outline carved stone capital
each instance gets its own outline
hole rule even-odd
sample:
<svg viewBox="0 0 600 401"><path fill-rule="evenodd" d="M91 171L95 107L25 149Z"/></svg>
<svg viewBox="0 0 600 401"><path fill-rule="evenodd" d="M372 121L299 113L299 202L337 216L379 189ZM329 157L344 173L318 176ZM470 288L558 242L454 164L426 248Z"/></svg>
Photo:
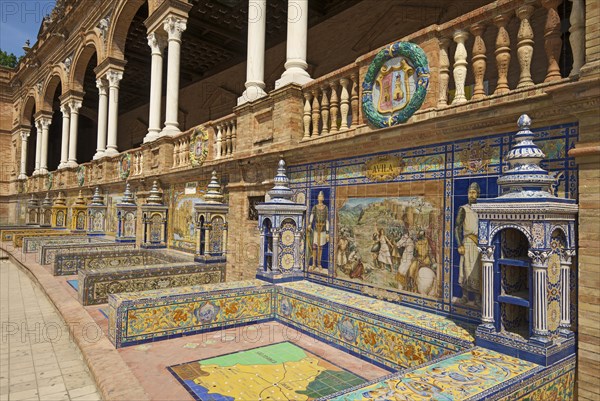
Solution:
<svg viewBox="0 0 600 401"><path fill-rule="evenodd" d="M23 130L25 131L21 131L20 134L21 139L23 142L27 142L28 140L29 135L30 137L30 133L31 132Z"/></svg>
<svg viewBox="0 0 600 401"><path fill-rule="evenodd" d="M82 101L77 99L73 99L68 102L68 106L72 114L73 113L78 113L80 108L82 107Z"/></svg>
<svg viewBox="0 0 600 401"><path fill-rule="evenodd" d="M529 250L528 253L529 258L531 258L533 267L543 268L547 268L548 264L548 260L550 255L550 252L546 251L535 251Z"/></svg>
<svg viewBox="0 0 600 401"><path fill-rule="evenodd" d="M177 41L181 41L181 37L182 33L186 30L187 26L187 21L183 19L174 16L170 16L166 18L163 24L163 29L167 32L169 41L173 40Z"/></svg>
<svg viewBox="0 0 600 401"><path fill-rule="evenodd" d="M68 102L67 102L60 105L60 110L63 116L68 116L69 112L70 112L70 108L69 107Z"/></svg>
<svg viewBox="0 0 600 401"><path fill-rule="evenodd" d="M111 88L118 88L119 84L123 77L123 73L122 71L112 70L108 70L106 74L106 78L108 81L110 89Z"/></svg>
<svg viewBox="0 0 600 401"><path fill-rule="evenodd" d="M560 254L561 265L571 265L572 263L572 258L575 256L576 252L574 249L561 249L559 256Z"/></svg>
<svg viewBox="0 0 600 401"><path fill-rule="evenodd" d="M96 87L97 87L99 91L99 95L107 95L108 91L108 82L104 79L100 78L96 80Z"/></svg>
<svg viewBox="0 0 600 401"><path fill-rule="evenodd" d="M482 262L493 263L494 261L494 253L495 247L493 246L484 246L482 247L478 247L479 251L480 251L481 257Z"/></svg>
<svg viewBox="0 0 600 401"><path fill-rule="evenodd" d="M152 32L154 33L150 33L147 37L148 41L148 44L151 49L152 54L161 54L162 56L162 52L166 45L166 41L163 36L160 35L155 32Z"/></svg>

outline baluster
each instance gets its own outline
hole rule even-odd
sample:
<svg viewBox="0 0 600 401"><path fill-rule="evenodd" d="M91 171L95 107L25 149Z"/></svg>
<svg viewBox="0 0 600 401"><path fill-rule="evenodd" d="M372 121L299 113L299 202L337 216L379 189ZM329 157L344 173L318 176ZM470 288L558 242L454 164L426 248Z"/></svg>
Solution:
<svg viewBox="0 0 600 401"><path fill-rule="evenodd" d="M358 125L359 105L358 81L358 74L352 74L351 79L352 81L351 100L352 119L350 127L354 127Z"/></svg>
<svg viewBox="0 0 600 401"><path fill-rule="evenodd" d="M561 23L557 8L562 2L562 0L542 0L543 7L547 9L547 17L544 32L545 41L544 46L548 61L547 74L544 82L551 82L561 79L560 68L558 64L562 42L560 35L560 23Z"/></svg>
<svg viewBox="0 0 600 401"><path fill-rule="evenodd" d="M337 91L338 87L338 82L330 82L331 93L331 97L330 101L331 105L330 110L330 114L331 124L330 133L338 132L338 122L339 100Z"/></svg>
<svg viewBox="0 0 600 401"><path fill-rule="evenodd" d="M321 88L321 95L322 93L321 102L321 113L322 125L321 134L326 136L329 132L329 120L330 116L329 111L329 104L327 87L326 85Z"/></svg>
<svg viewBox="0 0 600 401"><path fill-rule="evenodd" d="M349 82L348 78L340 78L340 84L342 88L341 93L341 104L340 108L341 114L341 123L340 130L346 130L349 128L348 124L349 102L349 93L348 88Z"/></svg>
<svg viewBox="0 0 600 401"><path fill-rule="evenodd" d="M221 157L222 137L221 126L217 125L216 143L215 152L215 157L216 159L220 159Z"/></svg>
<svg viewBox="0 0 600 401"><path fill-rule="evenodd" d="M450 42L449 38L440 38L439 43L440 48L439 59L440 64L439 71L440 78L439 89L440 90L437 107L444 107L448 105L447 101L448 93L449 71L450 62L449 61L448 49Z"/></svg>
<svg viewBox="0 0 600 401"><path fill-rule="evenodd" d="M569 39L573 56L573 64L570 76L578 75L581 68L585 62L585 35L584 31L585 23L584 4L583 0L568 0L573 3L570 18L569 20L571 25L569 29L570 35Z"/></svg>
<svg viewBox="0 0 600 401"><path fill-rule="evenodd" d="M533 52L534 36L532 28L529 19L533 13L534 9L533 5L523 5L516 10L516 14L520 21L520 25L517 37L518 41L517 46L517 52L520 69L520 79L517 88L523 88L535 85L531 76L531 65Z"/></svg>
<svg viewBox="0 0 600 401"><path fill-rule="evenodd" d="M232 126L232 154L236 152L237 133L236 120L234 120L231 122Z"/></svg>
<svg viewBox="0 0 600 401"><path fill-rule="evenodd" d="M189 137L184 139L183 140L184 145L182 150L183 158L184 165L189 165L189 160L190 154L189 156L190 144L190 139Z"/></svg>
<svg viewBox="0 0 600 401"><path fill-rule="evenodd" d="M470 30L474 37L474 42L472 52L472 61L475 84L473 93L472 100L476 100L484 98L486 96L484 84L484 80L486 68L486 47L482 36L485 31L486 26L482 24L474 24Z"/></svg>
<svg viewBox="0 0 600 401"><path fill-rule="evenodd" d="M225 124L227 135L227 151L226 153L228 156L232 155L232 134L231 125L229 122L225 123Z"/></svg>
<svg viewBox="0 0 600 401"><path fill-rule="evenodd" d="M496 48L495 52L498 75L497 87L493 94L497 95L504 94L509 92L508 79L507 79L510 61L511 57L510 52L510 38L506 26L511 18L508 14L496 16L493 20L494 24L497 26L498 30L496 41Z"/></svg>
<svg viewBox="0 0 600 401"><path fill-rule="evenodd" d="M468 36L467 31L455 31L453 38L457 45L454 56L454 60L453 73L455 85L455 95L452 104L461 104L467 102L465 94L465 83L467 71L467 51L465 46L465 42Z"/></svg>
<svg viewBox="0 0 600 401"><path fill-rule="evenodd" d="M319 95L319 91L316 87L312 91L312 97L313 101L312 106L312 135L315 136L320 135L319 125L320 119L320 112Z"/></svg>
<svg viewBox="0 0 600 401"><path fill-rule="evenodd" d="M310 127L311 129L311 108L312 96L310 92L304 92L305 103L304 106L304 115L303 119L304 125L304 134L303 139L308 139L311 135Z"/></svg>
<svg viewBox="0 0 600 401"><path fill-rule="evenodd" d="M179 149L179 141L176 141L175 144L174 148L173 167L178 167Z"/></svg>

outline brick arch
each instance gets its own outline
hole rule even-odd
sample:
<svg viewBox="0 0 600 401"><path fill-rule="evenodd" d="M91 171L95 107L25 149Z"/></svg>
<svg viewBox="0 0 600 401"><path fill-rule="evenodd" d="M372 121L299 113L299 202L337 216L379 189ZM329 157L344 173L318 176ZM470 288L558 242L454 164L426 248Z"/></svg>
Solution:
<svg viewBox="0 0 600 401"><path fill-rule="evenodd" d="M107 37L108 37L108 47L107 56L110 57L121 60L125 60L125 47L127 36L132 20L142 5L148 2L148 0L128 0L120 2L115 8Z"/></svg>
<svg viewBox="0 0 600 401"><path fill-rule="evenodd" d="M23 125L28 126L32 125L31 121L31 117L34 111L41 110L38 106L37 96L36 96L34 91L30 90L26 97L21 111L20 122Z"/></svg>
<svg viewBox="0 0 600 401"><path fill-rule="evenodd" d="M83 91L84 80L87 67L94 54L96 54L99 63L101 59L101 56L98 50L99 49L94 42L85 42L77 52L72 63L70 82L71 82L71 89L79 92Z"/></svg>
<svg viewBox="0 0 600 401"><path fill-rule="evenodd" d="M68 80L67 75L63 68L59 66L55 66L50 73L48 78L44 86L43 93L41 100L41 110L52 111L53 101L57 89L59 84L61 84L61 88L62 90L61 95L68 91L68 86L67 84Z"/></svg>

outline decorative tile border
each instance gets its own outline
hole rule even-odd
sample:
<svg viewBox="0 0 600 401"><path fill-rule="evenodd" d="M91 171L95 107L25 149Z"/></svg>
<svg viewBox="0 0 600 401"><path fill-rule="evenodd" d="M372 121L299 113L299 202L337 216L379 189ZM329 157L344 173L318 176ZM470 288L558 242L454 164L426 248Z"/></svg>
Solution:
<svg viewBox="0 0 600 401"><path fill-rule="evenodd" d="M154 265L143 265L92 269L82 268L78 270L78 299L84 305L94 305L108 302L108 293L150 290L158 288L166 288L225 282L225 264L204 265L194 262L188 263L165 263Z"/></svg>
<svg viewBox="0 0 600 401"><path fill-rule="evenodd" d="M30 237L25 237L23 240L23 252L28 253L36 252L40 249L42 245L51 245L66 244L91 243L102 242L102 239L88 237L87 235L77 235L65 234L62 236Z"/></svg>
<svg viewBox="0 0 600 401"><path fill-rule="evenodd" d="M82 255L97 252L93 255L100 255L104 252L134 250L137 246L134 244L122 244L111 242L113 243L103 243L95 245L85 244L79 244L71 246L67 249L60 245L52 246L55 252L46 251L45 257L47 262L53 255L54 252L53 273L55 275L68 275L77 274L78 269L83 266L83 260ZM47 247L43 245L42 254Z"/></svg>

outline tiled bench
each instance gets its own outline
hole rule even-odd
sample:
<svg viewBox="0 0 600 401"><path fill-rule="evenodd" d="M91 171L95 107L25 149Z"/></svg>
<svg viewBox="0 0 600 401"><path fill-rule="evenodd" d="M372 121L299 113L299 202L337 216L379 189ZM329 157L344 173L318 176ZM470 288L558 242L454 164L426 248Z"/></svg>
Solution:
<svg viewBox="0 0 600 401"><path fill-rule="evenodd" d="M80 302L84 305L107 303L109 294L122 292L151 290L155 289L198 285L202 284L219 283L225 281L225 264L202 264L193 262L163 263L152 265L145 264L116 267L109 267L105 264L92 268L79 268L78 273L78 293Z"/></svg>
<svg viewBox="0 0 600 401"><path fill-rule="evenodd" d="M42 245L62 244L73 243L89 243L95 241L89 241L91 238L86 235L82 235L70 234L66 233L62 236L56 236L30 237L25 237L23 240L23 244L22 248L24 253L32 253L38 251Z"/></svg>
<svg viewBox="0 0 600 401"><path fill-rule="evenodd" d="M41 257L42 264L53 264L53 275L70 275L77 274L78 268L82 267L85 259L82 255L87 255L91 254L98 255L107 255L111 252L126 251L136 250L136 245L131 243L125 243L105 242L107 243L87 244L78 244L70 246L68 249L61 245L42 246Z"/></svg>
<svg viewBox="0 0 600 401"><path fill-rule="evenodd" d="M26 237L51 236L55 236L64 235L70 232L69 231L50 229L38 229L33 230L29 230L19 231L13 232L12 237L13 245L18 248L22 247L23 239Z"/></svg>
<svg viewBox="0 0 600 401"><path fill-rule="evenodd" d="M149 291L109 294L109 338L117 348L160 339L192 334L230 326L272 320L274 316L273 298L274 286L259 280L246 280L233 282Z"/></svg>
<svg viewBox="0 0 600 401"><path fill-rule="evenodd" d="M27 231L40 230L39 226L25 225L20 226L16 225L12 226L0 226L0 239L3 241L12 241L15 233L21 233Z"/></svg>

